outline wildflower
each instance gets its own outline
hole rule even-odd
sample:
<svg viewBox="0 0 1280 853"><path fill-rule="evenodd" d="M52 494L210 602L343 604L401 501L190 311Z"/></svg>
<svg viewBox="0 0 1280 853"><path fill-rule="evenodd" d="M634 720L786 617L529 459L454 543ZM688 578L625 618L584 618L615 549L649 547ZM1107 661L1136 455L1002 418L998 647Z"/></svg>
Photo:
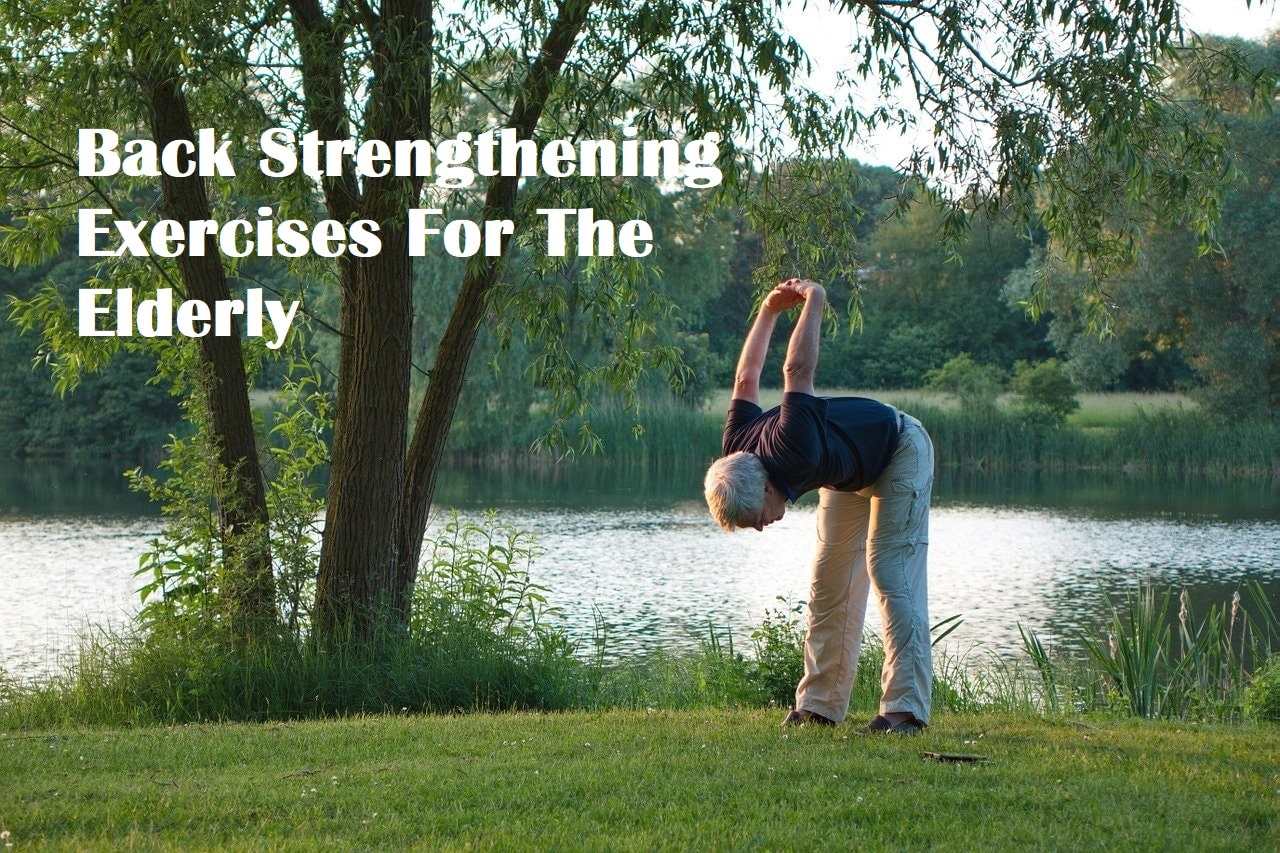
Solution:
<svg viewBox="0 0 1280 853"><path fill-rule="evenodd" d="M1114 659L1118 658L1119 654L1119 645L1117 639L1114 634L1109 633L1108 638L1110 656Z"/></svg>
<svg viewBox="0 0 1280 853"><path fill-rule="evenodd" d="M1230 619L1229 634L1233 632L1236 619L1241 606L1241 598L1239 590L1236 590L1233 595Z"/></svg>
<svg viewBox="0 0 1280 853"><path fill-rule="evenodd" d="M1184 633L1190 634L1188 627L1189 611L1188 605L1189 599L1188 591L1184 588L1181 593L1180 598L1180 603L1179 620Z"/></svg>

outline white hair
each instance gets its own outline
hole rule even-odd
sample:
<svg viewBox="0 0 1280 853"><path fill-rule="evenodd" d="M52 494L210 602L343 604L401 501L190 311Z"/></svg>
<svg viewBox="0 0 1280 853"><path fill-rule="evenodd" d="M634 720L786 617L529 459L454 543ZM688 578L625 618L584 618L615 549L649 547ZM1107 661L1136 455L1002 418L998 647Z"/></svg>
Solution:
<svg viewBox="0 0 1280 853"><path fill-rule="evenodd" d="M764 507L765 489L768 479L765 467L756 455L746 452L734 452L717 460L708 468L704 482L704 494L712 515L723 529L731 532L739 527L750 526L751 520L758 516Z"/></svg>

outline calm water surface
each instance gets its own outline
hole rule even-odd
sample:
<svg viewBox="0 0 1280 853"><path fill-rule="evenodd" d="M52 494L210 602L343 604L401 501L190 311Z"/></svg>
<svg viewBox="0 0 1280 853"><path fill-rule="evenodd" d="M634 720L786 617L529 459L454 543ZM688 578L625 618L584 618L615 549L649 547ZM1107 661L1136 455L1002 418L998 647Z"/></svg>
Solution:
<svg viewBox="0 0 1280 853"><path fill-rule="evenodd" d="M1242 581L1257 578L1280 607L1280 486L1270 481L1151 480L1116 476L941 477L937 485L932 527L930 596L933 619L962 615L953 645L1010 653L1019 647L1018 622L1034 628L1049 641L1071 645L1079 628L1096 623L1106 611L1107 596L1122 596L1146 578L1189 589L1200 610L1227 600ZM589 641L599 615L607 625L608 647L613 654L692 646L712 630L732 632L742 641L780 597L796 603L806 598L816 502L811 495L765 532L722 533L709 518L700 497L701 470L665 474L583 464L542 471L451 470L441 481L435 527L455 508L467 519L496 508L500 519L535 536L542 553L530 569L572 634ZM139 605L133 573L148 539L159 531L159 520L145 501L127 492L117 470L79 464L0 461L0 664L12 677L32 677L54 670L90 626L123 625ZM868 625L878 626L873 606Z"/></svg>

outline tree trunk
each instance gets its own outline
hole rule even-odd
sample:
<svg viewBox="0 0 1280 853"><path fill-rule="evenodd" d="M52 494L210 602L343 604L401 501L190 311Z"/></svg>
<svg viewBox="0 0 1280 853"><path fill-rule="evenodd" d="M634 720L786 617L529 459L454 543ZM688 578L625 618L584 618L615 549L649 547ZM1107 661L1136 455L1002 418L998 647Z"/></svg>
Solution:
<svg viewBox="0 0 1280 853"><path fill-rule="evenodd" d="M398 557L394 507L401 502L405 476L405 452L411 357L412 274L405 229L382 227L383 252L351 264L353 280L343 300L341 327L345 338L341 352L330 481L317 587L317 630L342 637L347 629L365 640L372 636L379 614L388 610Z"/></svg>
<svg viewBox="0 0 1280 853"><path fill-rule="evenodd" d="M400 513L399 560L394 581L394 602L402 618L407 620L412 588L415 583L440 462L484 311L486 297L501 275L507 243L504 237L501 256L469 264L450 321L438 347L425 398L420 408L409 453L407 481ZM521 139L531 138L566 60L585 25L592 5L591 0L567 0L549 31L511 115L510 125ZM481 215L484 220L514 217L518 188L516 177L493 177Z"/></svg>
<svg viewBox="0 0 1280 853"><path fill-rule="evenodd" d="M484 313L486 295L500 277L504 257L485 258L482 268L469 266L447 327L437 349L424 399L419 410L409 453L407 481L400 512L399 558L394 579L394 604L402 619L408 619L412 587L415 582L439 468L471 355ZM483 215L487 218L509 218L513 212L517 188L515 179L495 178L490 187ZM506 241L504 237L503 252L505 257Z"/></svg>
<svg viewBox="0 0 1280 853"><path fill-rule="evenodd" d="M241 340L237 323L229 336L206 335L197 340L204 376L196 380L205 382L211 440L216 444L220 477L215 485L223 545L222 596L229 625L236 636L248 639L269 632L277 620L268 533L269 519L263 477L257 453ZM134 70L150 107L153 139L160 148L177 139L194 140L196 136L177 73L161 53L145 46L140 33L132 32ZM186 297L210 303L231 298L221 258L212 244L203 257L184 252L176 260ZM194 174L187 177L161 176L162 210L169 219L187 221L213 218L203 180ZM146 27L139 20L131 19L133 26Z"/></svg>
<svg viewBox="0 0 1280 853"><path fill-rule="evenodd" d="M343 299L341 327L343 335L333 453L316 602L317 628L323 633L369 640L382 617L405 625L439 463L484 309L485 296L501 275L501 257L469 267L451 320L439 347L407 460L405 453L411 361L412 271L404 229L406 200L417 199L420 179L366 179L361 194L352 180L336 178L323 182L329 217L349 222L355 212L382 225L383 250L371 259L345 259L338 265ZM365 18L374 48L366 138L389 140L429 135L430 104L431 4L422 0L385 0L381 16ZM345 138L349 125L341 62L343 40L317 0L288 0L303 59L302 70L309 121L324 140ZM590 0L565 0L531 69L510 121L523 139L531 136L562 67L586 21ZM509 218L514 214L517 180L498 177L490 186L482 217ZM415 56L423 64L405 66Z"/></svg>
<svg viewBox="0 0 1280 853"><path fill-rule="evenodd" d="M418 197L423 180L416 177L365 178L362 191L349 161L343 176L324 179L323 188L329 217L348 223L357 218L378 222L382 249L368 259L345 256L338 265L342 300L340 327L342 336L330 477L316 594L315 627L322 638L371 641L385 618L395 621L394 594L399 542L397 509L403 498L412 351L412 261L408 253L405 205ZM369 10L365 23L373 50L365 138L388 140L426 136L429 124L432 21L430 0L385 0L377 17ZM349 137L342 58L345 50L342 34L316 0L291 0L292 17L302 54L308 119L324 140Z"/></svg>

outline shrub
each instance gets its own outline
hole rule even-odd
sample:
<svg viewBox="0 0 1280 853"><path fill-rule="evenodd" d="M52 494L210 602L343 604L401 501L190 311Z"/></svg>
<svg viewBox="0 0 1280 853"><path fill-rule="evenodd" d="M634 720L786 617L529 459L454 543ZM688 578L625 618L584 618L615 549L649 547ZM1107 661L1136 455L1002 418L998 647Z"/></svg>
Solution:
<svg viewBox="0 0 1280 853"><path fill-rule="evenodd" d="M1020 407L1028 413L1029 419L1042 421L1047 417L1061 423L1080 406L1076 396L1078 389L1064 365L1055 358L1034 364L1020 360L1015 365L1015 374L1009 388L1019 396Z"/></svg>
<svg viewBox="0 0 1280 853"><path fill-rule="evenodd" d="M966 407L994 408L996 398L1003 388L1006 375L997 367L975 363L969 354L963 352L940 367L930 371L925 375L926 387L931 390L940 391L953 395Z"/></svg>
<svg viewBox="0 0 1280 853"><path fill-rule="evenodd" d="M282 623L275 635L248 642L232 634L214 612L199 605L200 596L216 597L216 589L177 597L171 586L146 621L119 635L98 631L86 637L76 661L65 673L43 683L18 687L0 674L0 726L42 727L93 724L109 725L283 719L367 713L432 712L525 709L560 710L587 706L591 692L589 668L576 657L577 646L548 618L554 612L525 569L538 551L531 538L490 516L480 525L450 520L436 538L415 591L409 629L384 631L370 641L316 642L305 630L305 613L300 615L302 631ZM191 561L181 568L192 582L214 577Z"/></svg>
<svg viewBox="0 0 1280 853"><path fill-rule="evenodd" d="M1255 674L1244 692L1243 705L1245 716L1255 721L1280 722L1280 655L1276 655L1259 671Z"/></svg>
<svg viewBox="0 0 1280 853"><path fill-rule="evenodd" d="M803 602L793 604L785 599L779 598L785 608L768 610L762 623L751 635L755 648L755 662L753 678L771 703L784 707L792 704L796 686L804 673L804 657L803 653L804 631L801 616L804 606Z"/></svg>

